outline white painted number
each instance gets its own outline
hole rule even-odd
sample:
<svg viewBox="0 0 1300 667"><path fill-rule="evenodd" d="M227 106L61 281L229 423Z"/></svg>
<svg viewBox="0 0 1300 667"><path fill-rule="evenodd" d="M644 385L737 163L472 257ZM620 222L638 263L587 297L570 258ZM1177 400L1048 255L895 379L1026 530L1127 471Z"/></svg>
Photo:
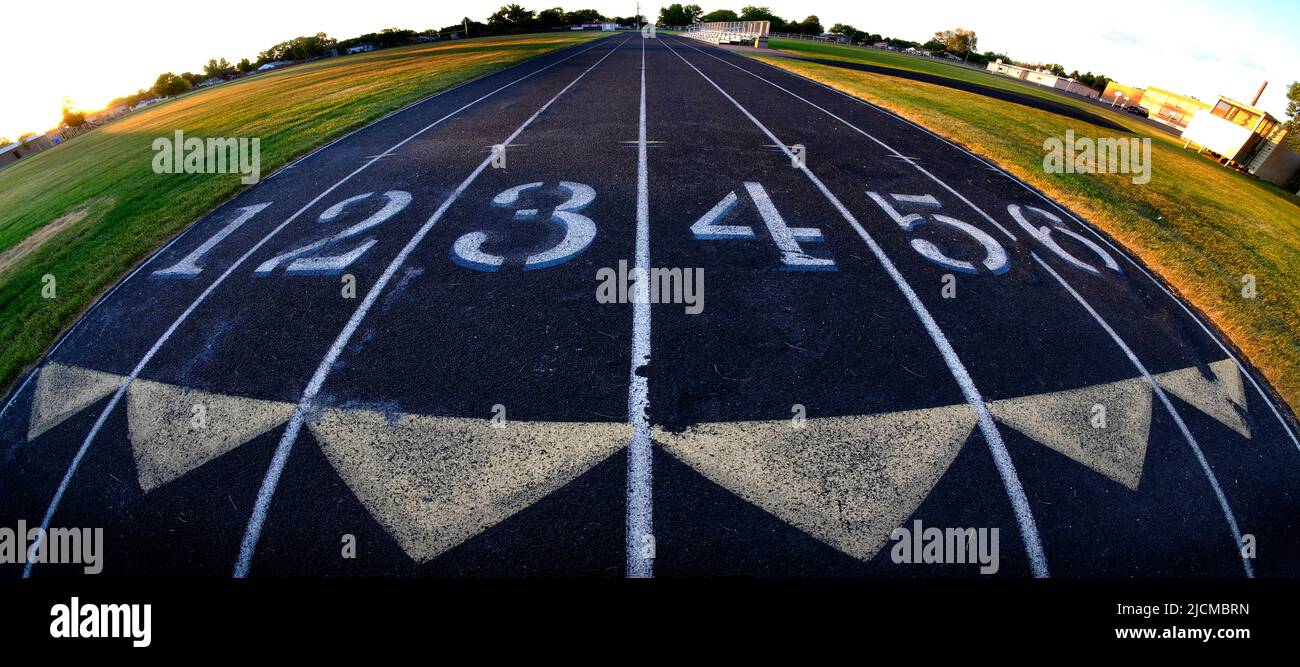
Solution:
<svg viewBox="0 0 1300 667"><path fill-rule="evenodd" d="M320 255L316 253L352 237L360 235L390 219L410 204L412 197L408 192L394 190L382 194L386 201L381 209L364 220L330 236L286 252L264 262L254 270L254 275L261 277L268 276L280 266L287 263L285 275L339 275L378 241L371 238L351 250L335 255ZM346 199L330 207L318 217L318 223L326 224L334 221L347 209L370 198L374 193L370 192Z"/></svg>
<svg viewBox="0 0 1300 667"><path fill-rule="evenodd" d="M151 276L158 279L174 279L189 280L197 276L202 270L198 262L214 247L255 215L270 205L269 202L241 208L237 211L238 215L214 235L184 258L170 267L154 271Z"/></svg>
<svg viewBox="0 0 1300 667"><path fill-rule="evenodd" d="M980 245L984 251L984 258L979 262L984 268L995 275L1005 274L1010 269L1010 259L1002 245L982 230L961 220L937 213L930 213L929 220L960 232ZM931 241L915 237L909 243L917 252L930 261L950 270L970 274L979 273L975 263L950 257ZM919 213L902 213L881 194L868 191L867 195L892 219L906 231L912 231L927 221L926 215ZM933 209L941 208L940 202L931 195L890 194L894 202Z"/></svg>
<svg viewBox="0 0 1300 667"><path fill-rule="evenodd" d="M1108 268L1118 272L1123 272L1114 258L1097 244L1063 226L1063 221L1053 213L1029 205L1025 209L1045 218L1053 224L1036 227L1027 219L1021 207L1012 203L1007 209L1010 214L1023 229L1062 259L1080 269L1095 275L1100 275L1100 270L1095 267L1076 258L1059 245L1052 236L1052 231L1057 231L1074 239L1093 251Z"/></svg>
<svg viewBox="0 0 1300 667"><path fill-rule="evenodd" d="M596 237L596 223L579 213L594 201L596 194L592 187L579 183L564 181L559 183L559 188L568 195L566 201L555 207L547 218L550 222L560 225L564 232L563 238L553 247L527 256L524 263L524 271L551 267L567 262L587 249ZM483 245L489 239L486 231L475 231L464 234L453 243L451 250L452 261L461 266L479 271L494 272L502 266L506 258L483 251ZM541 216L541 208L518 208L522 194L542 188L543 182L534 182L507 189L491 200L494 208L514 209L514 221L537 221Z"/></svg>
<svg viewBox="0 0 1300 667"><path fill-rule="evenodd" d="M756 182L744 182L746 191L755 205L774 243L778 247L783 268L794 271L836 271L834 260L814 257L804 251L799 243L816 243L825 241L820 229L807 227L792 228L788 226L763 186ZM739 202L736 192L732 191L691 226L693 237L700 240L751 239L756 237L753 228L748 226L718 224L731 213Z"/></svg>

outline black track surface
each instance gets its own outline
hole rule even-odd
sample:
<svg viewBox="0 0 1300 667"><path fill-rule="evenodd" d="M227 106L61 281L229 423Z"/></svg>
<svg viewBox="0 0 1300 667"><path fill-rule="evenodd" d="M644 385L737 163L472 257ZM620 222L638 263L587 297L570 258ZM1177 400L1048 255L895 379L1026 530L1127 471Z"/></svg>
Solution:
<svg viewBox="0 0 1300 667"><path fill-rule="evenodd" d="M714 81L784 144L804 146L808 168L876 241L931 315L987 402L1138 378L1139 372L1103 328L1030 254L1038 255L1086 299L1152 374L1208 366L1229 356L1190 314L1125 256L1111 249L1121 270L1092 275L1063 262L1010 219L1008 205L1051 207L1016 181L903 120L782 71L691 40L620 35L519 65L427 100L348 137L250 189L206 217L92 310L47 361L125 376L219 275L281 222L362 165L446 114L528 73L538 73L459 112L377 161L307 209L231 274L163 342L139 379L294 405L360 301L340 298L340 276L253 276L258 263L361 219L317 223L321 211L355 194L402 190L414 197L408 208L362 237L376 242L348 268L363 296L412 236L492 150L582 72L605 58L537 117L507 149L506 169L486 168L460 195L400 268L346 345L321 390L316 406L488 419L497 403L521 421L625 422L633 306L596 302L597 270L635 259L640 75L645 70L651 266L705 269L705 311L692 316L678 303L651 307L650 422L672 433L700 423L790 419L792 404L805 405L810 418L875 414L965 404L966 398L914 309L838 207L705 77ZM367 511L303 428L286 463L253 562L252 575L623 575L627 452L621 450L546 497L427 562L417 564ZM1215 493L1170 413L1156 400L1141 482L1135 492L1004 425L999 429L1028 500L1052 576L1243 576L1243 565ZM139 488L124 401L108 414L64 494L51 525L105 527L105 576L229 576L259 488L285 428L281 426L148 493ZM866 562L848 556L722 487L655 445L653 479L657 575L898 576L973 575L970 566L897 566L885 550ZM1249 440L1176 396L1169 397L1213 469L1242 532L1258 541L1257 576L1300 574L1299 450L1265 396L1244 377ZM0 526L38 525L107 396L28 441L34 380L16 392L0 423ZM997 526L1002 534L1001 577L1031 574L1015 516L984 435L977 428L911 518L931 526ZM508 187L543 181L535 206L556 206L561 180L590 185L597 198L584 212L599 229L588 250L558 266L523 272L520 257L553 244L558 228L515 222L490 200ZM933 195L947 214L982 229L1006 249L1011 267L1002 275L957 273L957 299L941 296L946 269L923 258L910 243L920 237L958 257L981 257L969 238L933 223L904 232L865 192ZM826 240L803 244L811 256L834 259L836 271L787 271L745 191L744 182L760 182L790 227L818 227ZM227 224L241 206L271 205L213 248L192 281L151 279L151 271L176 263ZM691 225L732 190L742 197L729 223L755 226L754 239L709 241L692 238ZM475 271L450 261L455 239L478 229L493 233L485 248L510 258L498 272ZM356 535L362 557L339 558L342 534ZM33 576L75 575L78 567L36 566ZM1095 258L1084 245L1056 233L1063 247L1082 258ZM1067 219L1062 226L1095 241L1083 224ZM1016 240L996 229L975 207L994 217ZM0 565L4 576L20 576L21 565Z"/></svg>

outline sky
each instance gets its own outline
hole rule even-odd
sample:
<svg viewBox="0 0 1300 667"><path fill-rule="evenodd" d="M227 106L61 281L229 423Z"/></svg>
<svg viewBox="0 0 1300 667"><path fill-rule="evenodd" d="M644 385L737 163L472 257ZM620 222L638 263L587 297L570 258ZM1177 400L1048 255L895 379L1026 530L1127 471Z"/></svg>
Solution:
<svg viewBox="0 0 1300 667"><path fill-rule="evenodd" d="M1271 82L1259 106L1284 119L1287 88L1300 78L1300 5L1296 0L1256 0L1248 4L1209 0L1094 0L1069 4L1024 0L973 3L968 0L931 0L922 4L845 0L744 0L730 4L699 2L706 11L760 3L789 21L814 12L826 27L843 22L864 31L923 42L937 30L961 27L976 30L979 50L1003 52L1020 61L1061 63L1066 69L1103 73L1127 85L1160 87L1211 102L1220 93L1248 102L1263 81ZM57 125L64 97L86 111L101 108L110 100L150 86L160 72L199 71L209 58L252 59L272 44L300 35L324 31L339 40L388 27L423 29L445 27L467 16L482 21L505 0L366 0L316 0L312 2L225 0L217 4L178 0L120 0L116 2L63 0L55 13L41 3L25 2L6 7L5 38L0 41L0 91L0 136L13 139L28 131L41 131ZM609 17L635 14L636 1L570 0L565 9L596 8ZM641 12L654 18L660 2L645 2ZM545 3L523 1L529 9L545 9Z"/></svg>

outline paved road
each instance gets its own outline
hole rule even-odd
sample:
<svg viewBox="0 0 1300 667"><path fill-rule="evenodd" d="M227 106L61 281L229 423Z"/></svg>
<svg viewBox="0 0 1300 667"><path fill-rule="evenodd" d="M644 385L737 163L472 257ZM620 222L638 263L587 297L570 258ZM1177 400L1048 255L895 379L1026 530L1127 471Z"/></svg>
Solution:
<svg viewBox="0 0 1300 667"><path fill-rule="evenodd" d="M353 134L255 186L207 216L122 283L86 316L7 402L0 420L0 526L104 527L104 576L475 575L696 576L700 575L975 576L979 564L896 563L896 528L997 529L998 576L1293 576L1300 572L1299 452L1291 416L1203 323L1121 250L1082 221L973 155L880 110L774 68L689 40L621 35L540 58L433 97ZM80 566L8 564L7 577L76 575Z"/></svg>

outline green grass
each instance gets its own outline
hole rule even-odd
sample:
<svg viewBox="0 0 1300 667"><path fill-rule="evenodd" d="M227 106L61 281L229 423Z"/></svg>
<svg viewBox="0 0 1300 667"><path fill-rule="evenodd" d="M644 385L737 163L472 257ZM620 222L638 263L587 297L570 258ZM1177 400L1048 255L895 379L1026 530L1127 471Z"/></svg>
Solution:
<svg viewBox="0 0 1300 667"><path fill-rule="evenodd" d="M1001 75L955 63L897 52L857 46L792 39L770 39L769 47L775 49L815 58L867 64L938 76L1062 103L1090 111L1097 109L1094 105Z"/></svg>
<svg viewBox="0 0 1300 667"><path fill-rule="evenodd" d="M475 77L569 45L606 36L600 33L583 32L475 39L419 45L318 61L254 76L182 96L135 113L0 170L0 254L23 252L20 259L0 263L0 371L0 386L7 389L99 295L176 233L244 188L237 175L153 174L151 141L180 129L189 137L260 137L263 176L326 142L416 100ZM57 299L42 299L42 277L48 273L57 279ZM79 218L37 244L41 229L55 221Z"/></svg>
<svg viewBox="0 0 1300 667"><path fill-rule="evenodd" d="M1266 377L1293 409L1300 405L1300 247L1300 197L1228 169L1183 147L1182 142L1129 116L993 75L896 53L791 40L772 40L772 46L822 58L831 50L837 58L926 72L970 81L977 77L1001 78L1003 88L1051 97L1107 117L1135 134L1152 139L1152 180L1146 185L1134 185L1126 174L1047 174L1043 167L1043 141L1072 129L1078 137L1114 137L1116 132L1082 121L941 86L770 55L754 56L890 109L994 161L1105 230L1142 259L1191 304L1207 315ZM1246 274L1255 275L1259 294L1254 300L1241 297L1241 278Z"/></svg>

